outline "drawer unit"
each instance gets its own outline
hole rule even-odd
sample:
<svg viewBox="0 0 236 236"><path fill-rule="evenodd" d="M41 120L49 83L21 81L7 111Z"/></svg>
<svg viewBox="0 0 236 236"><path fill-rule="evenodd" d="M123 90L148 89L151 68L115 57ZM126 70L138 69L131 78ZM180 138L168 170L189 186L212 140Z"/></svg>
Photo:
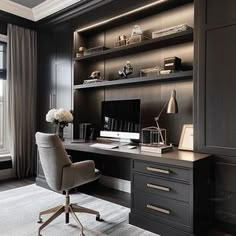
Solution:
<svg viewBox="0 0 236 236"><path fill-rule="evenodd" d="M190 174L191 173L188 169L180 168L172 166L164 165L156 163L148 162L137 161L135 160L133 164L134 165L133 167L135 171L137 171L148 174L165 177L168 178L179 180L182 180L190 182L191 181Z"/></svg>
<svg viewBox="0 0 236 236"><path fill-rule="evenodd" d="M164 219L171 221L191 227L191 223L190 212L189 204L179 201L152 194L150 194L143 192L138 191L134 191L134 198L133 205L135 209L143 213L145 212L145 213L149 214L149 217L153 219L159 220Z"/></svg>
<svg viewBox="0 0 236 236"><path fill-rule="evenodd" d="M146 229L163 236L207 236L209 226L211 219L211 204L209 204L210 194L209 180L210 176L210 170L211 161L207 157L195 162L194 159L189 159L192 163L188 166L182 158L185 153L181 152L181 156L177 164L175 156L173 156L173 163L170 158L163 161L160 157L156 160L133 160L132 167L131 189L132 203L131 201L130 223ZM185 156L189 156L188 151ZM165 159L165 155L161 156Z"/></svg>
<svg viewBox="0 0 236 236"><path fill-rule="evenodd" d="M190 200L190 185L185 183L177 182L172 181L163 179L159 177L159 178L137 173L133 174L134 187L134 191L141 191L146 192L152 194L156 194L165 197L185 202L189 202Z"/></svg>

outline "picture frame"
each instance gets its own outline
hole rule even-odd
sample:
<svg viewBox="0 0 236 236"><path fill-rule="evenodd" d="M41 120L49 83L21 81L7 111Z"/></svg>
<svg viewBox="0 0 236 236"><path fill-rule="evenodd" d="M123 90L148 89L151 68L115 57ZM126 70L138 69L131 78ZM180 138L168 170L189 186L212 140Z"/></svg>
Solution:
<svg viewBox="0 0 236 236"><path fill-rule="evenodd" d="M193 124L184 124L182 130L179 144L178 149L180 150L184 150L193 151L193 138L194 140L193 131Z"/></svg>

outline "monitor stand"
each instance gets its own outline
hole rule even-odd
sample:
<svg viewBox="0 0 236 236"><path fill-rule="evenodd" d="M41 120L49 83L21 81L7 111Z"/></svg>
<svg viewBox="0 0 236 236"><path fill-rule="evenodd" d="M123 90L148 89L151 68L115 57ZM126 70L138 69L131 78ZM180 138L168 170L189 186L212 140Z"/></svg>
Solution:
<svg viewBox="0 0 236 236"><path fill-rule="evenodd" d="M132 141L129 139L119 139L120 146L123 146L132 144Z"/></svg>

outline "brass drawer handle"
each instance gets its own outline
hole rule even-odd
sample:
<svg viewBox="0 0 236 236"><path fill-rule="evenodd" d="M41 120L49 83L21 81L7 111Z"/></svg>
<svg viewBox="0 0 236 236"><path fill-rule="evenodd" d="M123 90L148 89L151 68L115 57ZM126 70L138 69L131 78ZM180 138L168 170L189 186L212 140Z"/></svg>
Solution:
<svg viewBox="0 0 236 236"><path fill-rule="evenodd" d="M146 169L149 171L161 173L166 174L170 174L170 171L168 170L161 169L157 168L147 167Z"/></svg>
<svg viewBox="0 0 236 236"><path fill-rule="evenodd" d="M171 189L170 188L161 186L148 183L147 182L147 187L150 188L157 189L163 191L170 192Z"/></svg>
<svg viewBox="0 0 236 236"><path fill-rule="evenodd" d="M148 204L147 203L147 208L152 210L156 211L166 214L168 214L169 216L170 212L171 211L161 208Z"/></svg>

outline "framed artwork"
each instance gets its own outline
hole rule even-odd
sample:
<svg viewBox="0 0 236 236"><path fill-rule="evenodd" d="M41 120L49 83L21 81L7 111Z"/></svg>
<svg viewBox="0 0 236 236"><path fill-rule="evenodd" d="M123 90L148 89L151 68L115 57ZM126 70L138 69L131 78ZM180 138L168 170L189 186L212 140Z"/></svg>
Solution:
<svg viewBox="0 0 236 236"><path fill-rule="evenodd" d="M179 144L178 149L182 150L186 150L193 151L193 125L191 124L184 124L183 127L180 140Z"/></svg>

